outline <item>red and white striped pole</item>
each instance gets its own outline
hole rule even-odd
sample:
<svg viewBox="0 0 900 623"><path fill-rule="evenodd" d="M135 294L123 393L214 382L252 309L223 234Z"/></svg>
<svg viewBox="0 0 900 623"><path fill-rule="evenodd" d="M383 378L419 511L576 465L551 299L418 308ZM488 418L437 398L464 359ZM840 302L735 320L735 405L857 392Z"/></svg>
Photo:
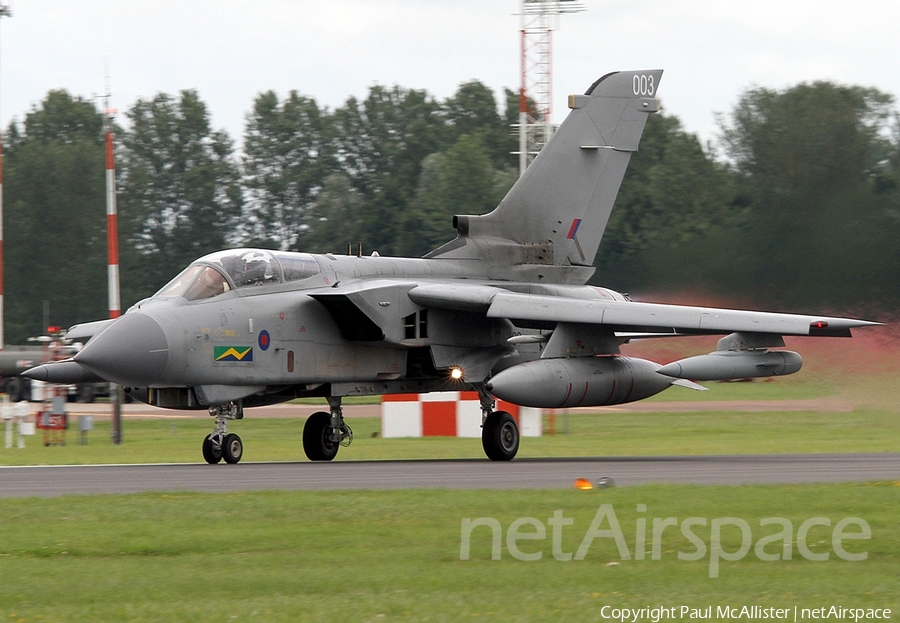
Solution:
<svg viewBox="0 0 900 623"><path fill-rule="evenodd" d="M4 251L3 242L3 169L2 136L0 134L0 350L3 350L5 342L4 329L4 296L3 273L4 275L3 264Z"/></svg>
<svg viewBox="0 0 900 623"><path fill-rule="evenodd" d="M106 147L106 197L107 219L108 261L108 284L109 318L118 318L121 313L119 286L119 263L115 168L111 111L107 110Z"/></svg>
<svg viewBox="0 0 900 623"><path fill-rule="evenodd" d="M107 219L108 263L108 287L109 317L113 319L118 318L121 313L119 285L119 262L115 172L115 165L113 143L113 128L112 119L115 111L107 107L105 111L106 141L106 197ZM111 441L115 444L122 444L122 437L121 404L123 400L122 387L110 382L110 398L112 408L111 429ZM109 93L106 97L108 104Z"/></svg>

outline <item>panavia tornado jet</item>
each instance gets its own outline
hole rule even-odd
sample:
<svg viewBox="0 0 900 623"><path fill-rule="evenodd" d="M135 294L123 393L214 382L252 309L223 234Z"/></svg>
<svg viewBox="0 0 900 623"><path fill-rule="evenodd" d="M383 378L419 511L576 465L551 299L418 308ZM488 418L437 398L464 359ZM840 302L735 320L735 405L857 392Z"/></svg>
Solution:
<svg viewBox="0 0 900 623"><path fill-rule="evenodd" d="M799 371L802 357L784 349L783 335L849 337L851 328L877 324L853 319L641 303L608 289L584 285L594 271L592 264L632 152L637 151L647 117L660 109L657 94L662 70L615 72L598 79L583 95L569 96L570 114L495 210L485 215L454 216L455 239L418 259L231 249L201 257L151 297L136 304L118 319L73 326L69 337L93 336L73 359L28 370L30 378L66 383L103 379L123 385L131 396L161 408L207 409L215 419L215 430L202 441L205 461L238 463L244 450L241 438L227 430L228 421L241 419L246 408L304 397L323 397L331 408L309 416L301 440L308 459L326 462L353 439L341 409L342 397L465 389L479 393L483 417L482 447L491 460L512 460L519 448L519 431L514 417L495 409L495 397L521 405L546 408L610 405L645 399L674 385L703 389L693 381L784 375ZM716 352L663 365L620 355L619 346L633 338L722 334Z"/></svg>

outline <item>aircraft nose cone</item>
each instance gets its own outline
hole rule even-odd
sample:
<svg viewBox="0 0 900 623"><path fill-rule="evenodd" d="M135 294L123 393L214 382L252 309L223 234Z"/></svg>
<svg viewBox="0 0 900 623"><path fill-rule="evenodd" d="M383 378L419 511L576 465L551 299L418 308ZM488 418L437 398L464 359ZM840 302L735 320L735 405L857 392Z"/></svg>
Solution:
<svg viewBox="0 0 900 623"><path fill-rule="evenodd" d="M169 348L166 335L160 324L148 315L139 312L124 315L106 329L89 341L87 345L74 357L75 361L100 376L114 382L124 385L144 387L154 384L162 377L167 365Z"/></svg>

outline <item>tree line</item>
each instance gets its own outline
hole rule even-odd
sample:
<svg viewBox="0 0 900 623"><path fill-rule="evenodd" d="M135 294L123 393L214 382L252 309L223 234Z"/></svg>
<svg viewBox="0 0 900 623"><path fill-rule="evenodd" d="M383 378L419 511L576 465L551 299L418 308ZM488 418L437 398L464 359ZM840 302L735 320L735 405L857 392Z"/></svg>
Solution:
<svg viewBox="0 0 900 623"><path fill-rule="evenodd" d="M192 89L135 102L116 129L116 146L122 297L124 307L152 294L196 257L228 246L255 246L316 252L342 252L349 241L386 255L420 256L453 237L452 215L487 213L515 182L517 141L509 126L517 120L518 95L507 90L501 107L490 88L475 80L461 85L454 95L440 102L423 90L374 86L363 100L351 98L334 111L295 91L282 98L272 91L259 94L248 114L240 153L227 133L212 128L207 106ZM722 118L718 143L705 146L670 113L651 115L638 153L632 159L596 261L595 283L634 293L708 292L711 296L764 307L889 312L900 300L900 132L893 97L873 89L820 82L779 90L748 89L730 115ZM106 257L103 117L90 101L54 90L4 134L6 334L11 344L41 333L47 301L52 323L65 326L106 316Z"/></svg>

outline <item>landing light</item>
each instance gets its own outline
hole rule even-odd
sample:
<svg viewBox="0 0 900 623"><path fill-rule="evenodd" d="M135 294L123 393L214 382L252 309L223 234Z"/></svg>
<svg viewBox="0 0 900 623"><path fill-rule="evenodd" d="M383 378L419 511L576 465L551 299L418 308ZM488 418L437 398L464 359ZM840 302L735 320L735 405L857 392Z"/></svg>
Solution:
<svg viewBox="0 0 900 623"><path fill-rule="evenodd" d="M455 367L453 369L452 367L450 374L451 378L455 380L459 380L463 378L463 371L461 368Z"/></svg>

